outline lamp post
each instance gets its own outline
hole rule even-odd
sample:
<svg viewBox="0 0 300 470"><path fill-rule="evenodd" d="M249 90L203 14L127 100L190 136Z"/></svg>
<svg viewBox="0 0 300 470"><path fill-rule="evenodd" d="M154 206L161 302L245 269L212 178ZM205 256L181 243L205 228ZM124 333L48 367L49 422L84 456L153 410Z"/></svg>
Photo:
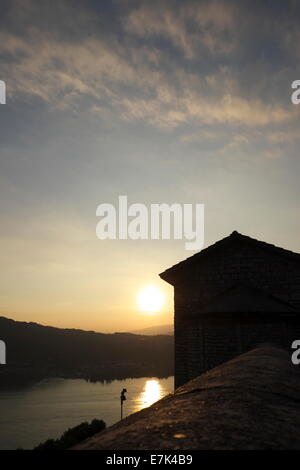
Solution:
<svg viewBox="0 0 300 470"><path fill-rule="evenodd" d="M120 397L121 409L121 421L123 418L123 403L126 399L125 393L127 393L127 389L123 388L123 391L122 389Z"/></svg>

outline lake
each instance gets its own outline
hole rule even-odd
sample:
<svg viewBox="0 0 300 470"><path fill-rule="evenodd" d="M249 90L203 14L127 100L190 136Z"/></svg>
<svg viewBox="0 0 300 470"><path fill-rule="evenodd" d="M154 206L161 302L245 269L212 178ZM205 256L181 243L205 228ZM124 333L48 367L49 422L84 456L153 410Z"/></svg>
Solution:
<svg viewBox="0 0 300 470"><path fill-rule="evenodd" d="M0 449L15 449L19 447L29 449L50 438L58 438L67 428L75 426L84 421L90 421L95 418L103 419L108 426L120 420L120 393L123 388L127 388L127 399L124 403L123 412L124 417L150 405L167 394L173 392L174 386L174 378L159 379L154 378L144 378L128 379L120 381L116 380L109 383L91 383L81 379L67 379L55 378L44 380L30 387L12 391L0 391Z"/></svg>

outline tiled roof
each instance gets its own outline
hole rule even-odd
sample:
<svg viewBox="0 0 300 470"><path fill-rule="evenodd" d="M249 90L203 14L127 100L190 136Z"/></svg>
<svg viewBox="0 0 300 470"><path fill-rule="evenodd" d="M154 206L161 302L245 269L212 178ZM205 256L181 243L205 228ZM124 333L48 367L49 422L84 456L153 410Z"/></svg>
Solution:
<svg viewBox="0 0 300 470"><path fill-rule="evenodd" d="M220 240L206 248L184 260L174 265L163 272L159 275L162 279L166 280L165 278L170 274L187 267L200 261L205 257L217 249L225 246L230 243L237 241L241 241L253 244L255 244L261 248L275 253L296 261L300 262L300 254L274 245L269 243L258 240L242 234L234 230L230 235Z"/></svg>

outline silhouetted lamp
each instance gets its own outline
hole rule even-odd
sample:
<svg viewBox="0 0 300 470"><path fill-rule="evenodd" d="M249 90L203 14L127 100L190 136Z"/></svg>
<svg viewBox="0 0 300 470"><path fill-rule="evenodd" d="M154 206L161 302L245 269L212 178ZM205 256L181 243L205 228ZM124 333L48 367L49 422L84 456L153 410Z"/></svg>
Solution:
<svg viewBox="0 0 300 470"><path fill-rule="evenodd" d="M123 419L123 403L126 399L125 393L127 393L127 389L123 388L123 391L122 389L120 397L121 407L121 419Z"/></svg>

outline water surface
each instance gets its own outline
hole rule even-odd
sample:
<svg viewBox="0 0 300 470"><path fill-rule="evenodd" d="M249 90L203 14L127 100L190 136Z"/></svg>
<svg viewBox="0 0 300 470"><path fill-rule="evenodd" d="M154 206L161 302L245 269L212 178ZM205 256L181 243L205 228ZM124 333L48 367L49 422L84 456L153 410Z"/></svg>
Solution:
<svg viewBox="0 0 300 470"><path fill-rule="evenodd" d="M124 416L130 414L150 405L173 390L174 386L174 378L170 377L166 379L148 378L127 379L120 381L116 380L110 383L91 383L81 379L48 379L27 388L13 391L0 391L0 449L31 448L49 438L58 438L67 428L75 426L84 421L90 421L95 418L105 420L107 427L120 419L120 393L123 388L127 389L127 399L124 403Z"/></svg>

